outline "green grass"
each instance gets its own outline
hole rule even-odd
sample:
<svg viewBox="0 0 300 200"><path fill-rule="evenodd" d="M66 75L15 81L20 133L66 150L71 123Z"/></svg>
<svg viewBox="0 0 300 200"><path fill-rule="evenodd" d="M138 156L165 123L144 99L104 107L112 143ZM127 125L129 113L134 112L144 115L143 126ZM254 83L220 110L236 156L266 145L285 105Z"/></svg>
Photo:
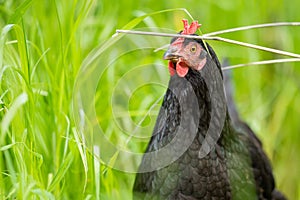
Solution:
<svg viewBox="0 0 300 200"><path fill-rule="evenodd" d="M300 2L296 0L287 2L282 0L268 1L214 1L178 1L173 4L169 1L117 1L113 0L93 1L74 1L0 0L0 117L1 121L0 150L0 199L130 199L135 174L114 169L106 166L118 166L118 168L134 169L138 162L130 163L123 151L142 152L147 144L147 139L130 138L129 134L133 132L142 138L150 135L159 107L154 104L160 101L169 77L165 62L161 60L162 52L153 53L152 49L127 53L121 57L120 53L131 48L125 45L127 37L110 39L115 30L121 28L127 24L127 28L156 27L172 29L178 32L181 28L181 18L188 18L186 13L179 9L154 15L140 23L138 16L166 9L185 8L203 25L201 29L203 33L245 25L281 21L299 21L299 12ZM272 65L247 67L234 70L233 74L236 91L235 95L240 113L260 137L272 162L278 188L284 192L290 199L300 199L299 166L300 138L299 134L300 98L300 73L299 62ZM299 27L277 27L233 33L224 35L229 38L300 53ZM273 54L219 42L210 42L221 59L227 57L232 64L268 59L274 59L280 57ZM76 86L99 75L82 68L88 55L90 59L104 48L103 43L109 40L113 43L106 43L105 60L99 60L99 55L88 67L95 67L100 76L94 91L83 87L84 95L95 95L95 99L78 100L74 95L78 93ZM101 146L100 152L94 144L82 141L91 139L88 134L99 124L108 141L124 150L120 152ZM90 103L95 110L94 118L78 115L79 109L87 106L79 103ZM147 39L146 44L157 46L166 44L167 38ZM105 61L112 61L119 56L120 58L106 66ZM138 42L144 41L142 36L136 36ZM83 72L91 72L88 77Z"/></svg>

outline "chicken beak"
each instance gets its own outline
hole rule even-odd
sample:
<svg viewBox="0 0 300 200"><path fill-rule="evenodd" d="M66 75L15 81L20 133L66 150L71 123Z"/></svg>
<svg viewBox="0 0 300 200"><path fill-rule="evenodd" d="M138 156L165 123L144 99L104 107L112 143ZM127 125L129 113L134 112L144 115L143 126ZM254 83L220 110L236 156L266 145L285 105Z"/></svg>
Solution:
<svg viewBox="0 0 300 200"><path fill-rule="evenodd" d="M173 47L169 47L169 48L164 54L163 59L167 60L171 60L171 61L176 62L180 59L178 58L181 57L178 53L177 50L178 52L178 49Z"/></svg>

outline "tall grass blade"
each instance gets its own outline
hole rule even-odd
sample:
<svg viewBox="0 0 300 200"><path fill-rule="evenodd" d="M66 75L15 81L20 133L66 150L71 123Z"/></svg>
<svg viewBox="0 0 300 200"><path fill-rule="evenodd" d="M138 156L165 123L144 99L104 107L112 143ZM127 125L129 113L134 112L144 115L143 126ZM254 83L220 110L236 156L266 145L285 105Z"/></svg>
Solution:
<svg viewBox="0 0 300 200"><path fill-rule="evenodd" d="M96 200L100 200L100 180L101 176L100 171L100 166L101 164L99 159L97 158L100 158L100 150L99 146L94 146L94 152L93 150L94 156L94 161L93 159L94 167L94 175L96 196Z"/></svg>
<svg viewBox="0 0 300 200"><path fill-rule="evenodd" d="M4 116L1 122L1 133L2 131L1 141L3 141L4 137L4 133L6 133L11 122L18 111L28 100L28 97L26 93L22 93L15 99L11 106L8 110L7 112Z"/></svg>
<svg viewBox="0 0 300 200"><path fill-rule="evenodd" d="M79 151L80 155L84 168L85 177L84 192L86 187L87 181L88 165L88 163L86 155L85 146L83 142L84 141L83 138L80 137L76 129L77 128L73 128L72 130L74 135L77 147Z"/></svg>
<svg viewBox="0 0 300 200"><path fill-rule="evenodd" d="M0 151L5 151L11 148L15 145L17 144L15 143L11 143L13 144L10 144L3 146L0 147Z"/></svg>
<svg viewBox="0 0 300 200"><path fill-rule="evenodd" d="M10 22L8 23L15 24L19 23L23 16L27 10L31 5L33 1L34 0L25 0L15 11L8 21Z"/></svg>
<svg viewBox="0 0 300 200"><path fill-rule="evenodd" d="M56 187L59 187L59 184L64 177L67 172L69 169L74 159L74 156L72 152L69 152L69 153L64 161L63 161L54 177L51 183L47 189L49 192L54 191Z"/></svg>
<svg viewBox="0 0 300 200"><path fill-rule="evenodd" d="M27 53L26 41L25 36L23 30L19 25L13 24L7 24L2 30L0 41L0 66L2 66L3 58L3 51L5 43L5 39L9 31L14 30L15 32L17 41L20 60L22 71L25 76L25 82L29 82L29 65Z"/></svg>

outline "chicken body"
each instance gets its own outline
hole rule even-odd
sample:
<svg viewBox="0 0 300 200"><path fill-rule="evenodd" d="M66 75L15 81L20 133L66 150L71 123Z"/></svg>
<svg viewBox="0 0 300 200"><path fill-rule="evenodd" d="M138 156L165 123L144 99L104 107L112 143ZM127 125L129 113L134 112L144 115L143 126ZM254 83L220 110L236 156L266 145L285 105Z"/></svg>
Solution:
<svg viewBox="0 0 300 200"><path fill-rule="evenodd" d="M190 200L205 199L285 199L282 195L275 190L275 185L270 164L263 150L260 142L248 126L242 127L242 123L233 125L226 110L222 109L227 107L223 88L223 81L214 77L222 77L221 66L214 51L208 44L204 45L201 40L174 38L171 42L170 47L164 57L170 60L169 67L172 76L159 113L153 133L146 152L159 153L164 150L165 159L177 157L165 165L160 165L164 158L158 157L144 157L140 166L140 171L137 175L134 186L134 199L168 199L172 200L183 199ZM212 133L210 145L203 155L199 153L203 150L203 145L208 139L208 133ZM178 141L174 143L183 145L175 145L171 148L165 148L174 140ZM154 164L158 168L151 171L145 170ZM221 125L221 131L218 133L219 121ZM217 107L216 114L212 111ZM217 94L218 99L212 94ZM197 57L191 59L192 55ZM211 121L215 122L212 126Z"/></svg>

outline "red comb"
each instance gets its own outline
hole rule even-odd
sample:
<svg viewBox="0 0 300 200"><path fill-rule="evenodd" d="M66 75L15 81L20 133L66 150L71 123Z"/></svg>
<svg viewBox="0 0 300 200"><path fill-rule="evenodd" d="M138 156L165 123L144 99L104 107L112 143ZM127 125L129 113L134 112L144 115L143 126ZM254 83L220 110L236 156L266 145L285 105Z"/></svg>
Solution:
<svg viewBox="0 0 300 200"><path fill-rule="evenodd" d="M193 21L189 26L188 21L189 20L183 19L184 29L181 34L187 35L190 34L194 34L197 30L200 26L201 28L201 24L198 24L198 21Z"/></svg>

